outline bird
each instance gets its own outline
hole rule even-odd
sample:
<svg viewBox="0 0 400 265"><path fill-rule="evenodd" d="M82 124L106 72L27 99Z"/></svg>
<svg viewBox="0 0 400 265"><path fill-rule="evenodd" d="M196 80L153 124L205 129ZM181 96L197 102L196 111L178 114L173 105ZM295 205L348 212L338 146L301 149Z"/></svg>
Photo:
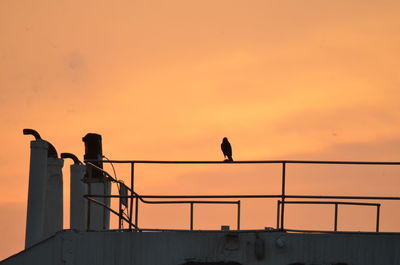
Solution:
<svg viewBox="0 0 400 265"><path fill-rule="evenodd" d="M233 162L232 153L232 149L231 145L228 140L227 137L224 137L222 142L221 145L221 149L224 155L224 157L228 157L227 158L225 161Z"/></svg>

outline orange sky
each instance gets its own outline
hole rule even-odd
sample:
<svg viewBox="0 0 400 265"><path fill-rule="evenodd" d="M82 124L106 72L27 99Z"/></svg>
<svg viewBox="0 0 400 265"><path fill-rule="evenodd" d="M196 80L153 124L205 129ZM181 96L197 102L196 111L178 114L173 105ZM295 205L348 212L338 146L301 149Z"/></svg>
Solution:
<svg viewBox="0 0 400 265"><path fill-rule="evenodd" d="M238 160L263 159L291 159L400 161L400 34L400 3L396 1L348 0L326 1L317 0L259 1L217 0L207 1L101 1L4 0L0 2L0 112L1 145L0 226L0 259L23 249L29 163L29 137L22 135L22 128L35 128L61 152L73 152L81 157L83 153L82 137L89 131L103 134L104 154L113 159L222 160L219 145L222 137L227 136L233 145L234 158ZM218 166L207 167L162 167L138 166L138 190L148 194L197 193L274 193L279 191L279 172L277 168L261 166ZM331 194L390 195L398 196L398 168L353 168L349 170L317 167L293 167L289 169L288 190L293 193ZM214 207L200 206L198 216L198 227L216 228L235 219L231 206ZM299 212L289 205L287 225L297 228L331 228L331 219L305 218L312 215L308 207ZM258 218L256 206L246 203L243 209L243 226L260 228L275 225L275 203L266 207L264 218ZM368 222L352 227L356 212L345 209L340 222L350 223L342 229L373 230L373 210L357 213ZM382 210L382 230L399 231L398 204L390 204ZM187 226L187 208L171 209L177 217L166 217L165 222L172 227ZM152 217L167 213L165 208L144 209L143 222L149 226L162 225ZM65 199L68 202L68 160L64 169ZM124 179L125 168L118 171ZM214 222L207 221L215 213ZM65 224L68 228L68 210Z"/></svg>

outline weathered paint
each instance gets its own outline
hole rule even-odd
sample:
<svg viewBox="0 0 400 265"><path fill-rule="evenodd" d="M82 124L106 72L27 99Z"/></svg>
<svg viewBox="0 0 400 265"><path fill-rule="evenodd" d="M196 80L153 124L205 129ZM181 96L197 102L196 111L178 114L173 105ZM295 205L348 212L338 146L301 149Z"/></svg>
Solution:
<svg viewBox="0 0 400 265"><path fill-rule="evenodd" d="M110 211L105 208L104 207L93 202L89 202L90 204L90 225L89 229L98 231L99 230L108 230L110 222ZM103 182L93 183L87 184L90 185L90 195L100 195L105 196L111 195L111 184L108 180ZM101 198L97 197L93 199L95 199L106 205L110 208L110 198Z"/></svg>
<svg viewBox="0 0 400 265"><path fill-rule="evenodd" d="M71 178L70 183L70 228L75 229L83 232L86 228L87 222L86 215L87 217L87 201L84 197L87 193L87 185L83 181L86 169L86 165L75 164L70 165L70 174Z"/></svg>
<svg viewBox="0 0 400 265"><path fill-rule="evenodd" d="M44 239L43 234L44 215L45 207L44 203L46 190L47 174L48 144L45 140L40 140L31 141L30 146L30 158L29 181L28 196L27 217L26 228L25 247L29 247L38 242Z"/></svg>
<svg viewBox="0 0 400 265"><path fill-rule="evenodd" d="M56 158L52 157L47 157L47 173L45 190L46 190L44 201L45 210L44 211L43 238L47 238L57 232L63 230L63 174L62 176L63 159Z"/></svg>
<svg viewBox="0 0 400 265"><path fill-rule="evenodd" d="M396 234L301 234L263 231L238 233L234 231L220 232L115 232L111 231L97 232L82 232L67 230L58 233L49 239L3 261L1 265L32 264L67 264L84 265L88 264L99 265L121 264L144 265L152 264L163 265L206 264L222 264L226 262L253 265L261 264L286 265L296 263L319 265L344 264L355 265L400 265L400 235ZM264 255L259 255L259 250L257 240L262 240L264 244Z"/></svg>

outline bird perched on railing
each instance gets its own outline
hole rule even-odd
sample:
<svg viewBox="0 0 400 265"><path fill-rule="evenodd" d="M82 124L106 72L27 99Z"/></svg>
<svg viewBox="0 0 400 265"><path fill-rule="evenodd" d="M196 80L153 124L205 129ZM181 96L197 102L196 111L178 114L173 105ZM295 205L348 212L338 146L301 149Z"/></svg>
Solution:
<svg viewBox="0 0 400 265"><path fill-rule="evenodd" d="M232 153L232 149L231 145L226 137L224 137L222 142L221 145L221 149L223 153L225 158L227 157L226 162L233 162Z"/></svg>

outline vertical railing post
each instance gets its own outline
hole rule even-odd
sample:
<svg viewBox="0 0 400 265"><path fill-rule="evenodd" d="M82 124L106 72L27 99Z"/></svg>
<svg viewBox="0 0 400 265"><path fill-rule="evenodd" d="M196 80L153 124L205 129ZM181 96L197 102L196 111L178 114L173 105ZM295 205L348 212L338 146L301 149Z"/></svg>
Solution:
<svg viewBox="0 0 400 265"><path fill-rule="evenodd" d="M121 201L122 199L120 196L119 201L119 227L118 225L120 231L122 228L122 216L123 212L122 209L122 205ZM121 193L118 194L121 196Z"/></svg>
<svg viewBox="0 0 400 265"><path fill-rule="evenodd" d="M380 204L378 204L377 207L377 215L376 228L376 232L379 232L380 215Z"/></svg>
<svg viewBox="0 0 400 265"><path fill-rule="evenodd" d="M281 198L282 202L281 209L281 218L280 229L283 230L284 228L284 218L285 200L285 190L286 172L286 162L282 162L282 191Z"/></svg>
<svg viewBox="0 0 400 265"><path fill-rule="evenodd" d="M335 203L335 214L334 219L335 217L334 222L334 230L336 233L337 229L337 225L338 213L338 205L339 204Z"/></svg>
<svg viewBox="0 0 400 265"><path fill-rule="evenodd" d="M193 204L195 203L191 202L190 205L190 230L193 230Z"/></svg>
<svg viewBox="0 0 400 265"><path fill-rule="evenodd" d="M130 231L132 228L132 219L133 207L134 189L134 162L131 162L131 186L130 203L129 220L130 221L129 226ZM136 200L138 199L137 197Z"/></svg>
<svg viewBox="0 0 400 265"><path fill-rule="evenodd" d="M139 207L138 209L139 205L139 199L137 196L135 202L136 202L135 209L135 226L137 230L138 228L138 215Z"/></svg>
<svg viewBox="0 0 400 265"><path fill-rule="evenodd" d="M279 229L280 221L280 205L281 203L278 199L277 204L277 222L276 229Z"/></svg>
<svg viewBox="0 0 400 265"><path fill-rule="evenodd" d="M238 200L237 205L237 230L240 230L240 223L241 215L240 217L241 211L241 202L242 201Z"/></svg>

